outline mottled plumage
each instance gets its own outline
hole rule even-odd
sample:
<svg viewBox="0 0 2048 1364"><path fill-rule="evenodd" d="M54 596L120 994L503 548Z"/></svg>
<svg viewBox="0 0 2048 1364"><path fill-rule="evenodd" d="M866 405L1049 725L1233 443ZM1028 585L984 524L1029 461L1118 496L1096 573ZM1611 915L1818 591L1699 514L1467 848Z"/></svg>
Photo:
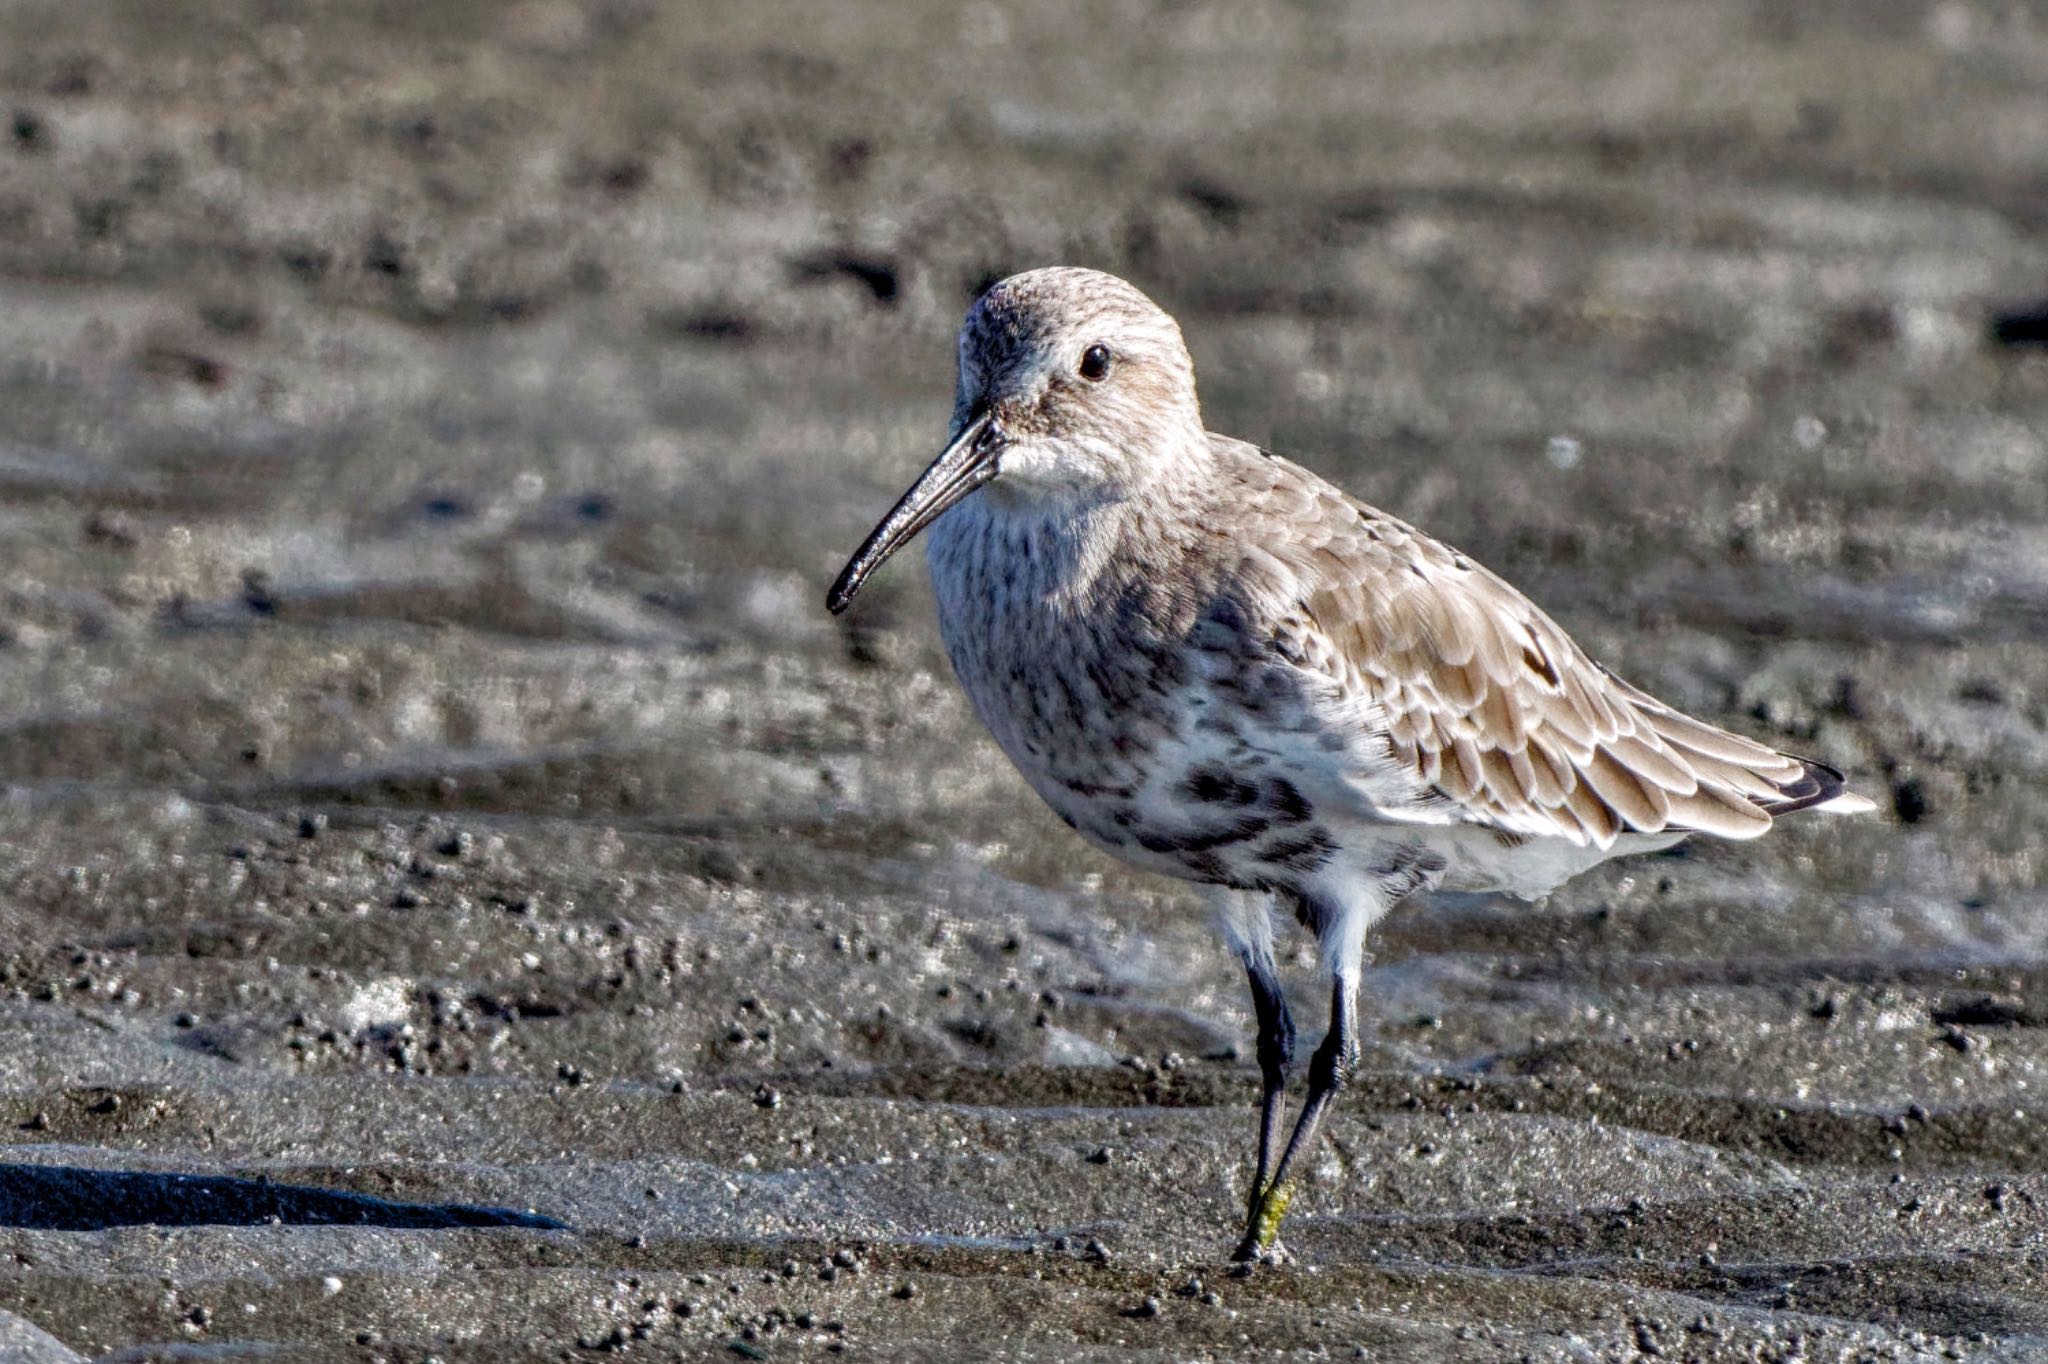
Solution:
<svg viewBox="0 0 2048 1364"><path fill-rule="evenodd" d="M1202 428L1189 358L1173 321L1125 281L1093 272L1058 268L1011 277L977 300L962 329L952 443L848 566L830 601L841 610L873 566L924 526L945 645L977 713L1029 783L1080 834L1128 863L1213 887L1226 936L1248 966L1259 1018L1266 1104L1243 1257L1268 1252L1285 1206L1290 1175L1355 1054L1353 1018L1366 927L1406 894L1440 884L1534 895L1611 856L1666 846L1692 833L1751 839L1788 811L1868 809L1836 772L1687 717L1607 672L1513 587L1466 557L1285 460ZM1331 1030L1312 1067L1309 1099L1285 1154L1275 1145L1291 1027L1274 972L1267 897L1279 894L1320 938L1334 984Z"/></svg>

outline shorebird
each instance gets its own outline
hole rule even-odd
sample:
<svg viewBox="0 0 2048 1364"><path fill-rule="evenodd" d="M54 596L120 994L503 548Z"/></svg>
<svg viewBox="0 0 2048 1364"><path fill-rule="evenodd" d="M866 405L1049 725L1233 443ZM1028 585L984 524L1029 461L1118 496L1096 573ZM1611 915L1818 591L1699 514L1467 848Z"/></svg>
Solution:
<svg viewBox="0 0 2048 1364"><path fill-rule="evenodd" d="M1031 787L1082 837L1126 863L1204 886L1251 986L1262 1088L1257 1154L1237 1261L1274 1257L1295 1179L1358 1055L1358 1005L1366 930L1406 896L1440 886L1535 897L1608 858L1665 848L1693 835L1750 840L1792 811L1867 812L1836 768L1785 753L1680 713L1600 666L1522 593L1468 557L1277 455L1204 429L1190 357L1176 322L1130 283L1097 271L1051 267L1007 277L975 300L960 331L949 442L846 564L826 601L839 614L880 564L924 529L942 637L974 710ZM1303 1108L1281 1146L1294 1029L1275 964L1272 908L1277 900L1316 935L1331 983L1329 1028L1310 1060Z"/></svg>

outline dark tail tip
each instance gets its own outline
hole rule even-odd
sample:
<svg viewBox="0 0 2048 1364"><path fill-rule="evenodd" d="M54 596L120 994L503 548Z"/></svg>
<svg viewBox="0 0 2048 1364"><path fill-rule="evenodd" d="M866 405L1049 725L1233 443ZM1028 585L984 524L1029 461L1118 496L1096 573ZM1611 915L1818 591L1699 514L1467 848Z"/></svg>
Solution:
<svg viewBox="0 0 2048 1364"><path fill-rule="evenodd" d="M1775 817L1821 805L1847 792L1847 779L1841 771L1818 761L1787 754L1803 766L1803 774L1779 787L1781 795L1777 799L1756 802L1765 812Z"/></svg>

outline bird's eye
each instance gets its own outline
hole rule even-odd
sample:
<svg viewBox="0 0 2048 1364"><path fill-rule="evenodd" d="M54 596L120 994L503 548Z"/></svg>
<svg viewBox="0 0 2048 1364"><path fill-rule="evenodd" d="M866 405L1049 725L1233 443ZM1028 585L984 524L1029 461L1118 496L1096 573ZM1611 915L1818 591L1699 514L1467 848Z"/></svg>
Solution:
<svg viewBox="0 0 2048 1364"><path fill-rule="evenodd" d="M1084 353L1080 361L1078 369L1081 376L1092 382L1099 382L1107 376L1111 363L1111 354L1108 348L1100 343L1090 346Z"/></svg>

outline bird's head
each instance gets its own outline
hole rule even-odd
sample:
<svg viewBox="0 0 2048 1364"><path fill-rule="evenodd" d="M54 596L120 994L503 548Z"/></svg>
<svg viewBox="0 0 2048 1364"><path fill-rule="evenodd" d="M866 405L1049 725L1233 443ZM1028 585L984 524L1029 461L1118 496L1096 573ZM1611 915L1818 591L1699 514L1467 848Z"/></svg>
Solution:
<svg viewBox="0 0 2048 1364"><path fill-rule="evenodd" d="M1045 268L1011 276L992 286L973 303L958 336L955 402L947 445L848 562L826 600L834 613L844 610L869 574L940 515L985 485L1007 500L1058 506L1088 503L1168 474L1205 445L1191 361L1175 321L1131 284L1110 274L1075 268Z"/></svg>

